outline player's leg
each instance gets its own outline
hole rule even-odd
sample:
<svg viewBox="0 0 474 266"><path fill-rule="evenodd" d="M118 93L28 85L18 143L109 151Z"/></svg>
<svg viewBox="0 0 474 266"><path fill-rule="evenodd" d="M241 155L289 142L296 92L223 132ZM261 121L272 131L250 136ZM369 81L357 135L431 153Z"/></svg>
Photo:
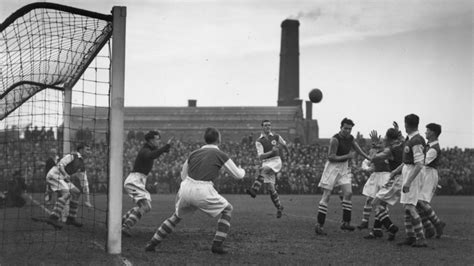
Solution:
<svg viewBox="0 0 474 266"><path fill-rule="evenodd" d="M382 203L379 207L377 216L380 221L381 225L383 225L388 232L388 236L389 235L387 240L392 241L395 239L395 236L399 229L396 225L394 225L390 218L389 214L389 210L387 204L388 203L383 202Z"/></svg>
<svg viewBox="0 0 474 266"><path fill-rule="evenodd" d="M131 234L130 229L138 223L138 222L142 217L142 216L150 211L151 211L151 203L152 202L147 199L141 199L137 201L138 208L132 208L128 217L127 217L122 225L122 233L126 236L131 236Z"/></svg>
<svg viewBox="0 0 474 266"><path fill-rule="evenodd" d="M328 209L328 203L330 198L331 192L331 190L327 189L323 189L323 194L319 203L317 217L317 223L315 227L315 233L318 235L324 235L328 234L323 230Z"/></svg>
<svg viewBox="0 0 474 266"><path fill-rule="evenodd" d="M343 210L342 221L341 229L344 230L352 231L356 228L354 226L350 225L351 219L352 207L352 203L351 199L352 195L352 186L349 182L349 184L341 184L341 188L343 192L343 200L341 204Z"/></svg>
<svg viewBox="0 0 474 266"><path fill-rule="evenodd" d="M406 239L398 244L399 245L413 245L416 241L415 232L413 227L412 218L412 216L409 207L410 204L404 204L404 222L406 237Z"/></svg>
<svg viewBox="0 0 474 266"><path fill-rule="evenodd" d="M177 225L181 220L181 218L177 215L176 211L172 216L166 219L157 229L155 233L151 239L147 244L145 248L146 251L154 251L156 246L162 242L162 240L172 233Z"/></svg>
<svg viewBox="0 0 474 266"><path fill-rule="evenodd" d="M368 229L369 222L371 211L372 213L372 206L373 198L371 197L366 197L366 200L363 209L363 215L362 219L361 224L356 227L360 230L364 229Z"/></svg>
<svg viewBox="0 0 474 266"><path fill-rule="evenodd" d="M233 206L229 203L221 213L220 217L218 220L217 225L217 229L213 242L211 250L214 253L219 254L223 254L228 253L224 250L223 246L223 243L227 237L228 234L230 230L230 225L231 217L233 209Z"/></svg>
<svg viewBox="0 0 474 266"><path fill-rule="evenodd" d="M435 230L435 226L433 224L430 220L428 216L428 212L421 206L421 201L422 203L421 199L417 204L416 207L417 211L419 214L421 218L422 223L425 233L425 237L428 239L432 238L436 234Z"/></svg>
<svg viewBox="0 0 474 266"><path fill-rule="evenodd" d="M271 200L275 207L276 207L277 211L276 217L279 218L281 218L283 209L283 207L280 201L278 193L276 190L275 185L275 173L272 171L271 175L268 175L271 177L267 179L269 180L265 180L265 184L270 195Z"/></svg>
<svg viewBox="0 0 474 266"><path fill-rule="evenodd" d="M65 207L66 203L71 196L68 189L64 189L55 192L59 195L58 196L53 209L47 221L47 223L51 225L55 228L57 229L61 229L62 227L59 220Z"/></svg>
<svg viewBox="0 0 474 266"><path fill-rule="evenodd" d="M423 201L419 201L417 205L417 209L422 213L423 213L424 218L428 221L434 226L436 233L436 238L440 238L443 233L444 228L446 224L442 221L439 218L429 203L430 202Z"/></svg>
<svg viewBox="0 0 474 266"><path fill-rule="evenodd" d="M251 187L246 190L247 194L248 194L253 198L255 198L258 192L262 186L264 181L264 172L266 169L262 167L263 168L261 168L257 170L257 175L256 179L252 185Z"/></svg>
<svg viewBox="0 0 474 266"><path fill-rule="evenodd" d="M66 224L71 225L78 227L82 227L84 225L76 220L79 203L80 191L79 189L70 183L70 187L71 186L69 191L71 195L69 203L69 212L67 216L66 223Z"/></svg>

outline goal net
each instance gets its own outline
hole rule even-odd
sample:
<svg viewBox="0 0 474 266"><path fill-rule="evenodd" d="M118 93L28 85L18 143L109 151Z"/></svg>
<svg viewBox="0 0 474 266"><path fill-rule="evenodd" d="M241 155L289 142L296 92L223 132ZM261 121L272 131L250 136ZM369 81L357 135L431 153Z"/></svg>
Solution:
<svg viewBox="0 0 474 266"><path fill-rule="evenodd" d="M107 15L51 3L34 3L26 6L13 13L0 26L0 250L23 252L27 249L48 249L83 246L84 242L105 246L107 241L107 217L109 210L108 200L110 163L110 120L112 81L112 52L113 14ZM79 200L68 199L59 221L63 227L59 230L46 222L61 194L53 192L54 188L47 184L46 177L51 168L57 168L58 160L76 151L81 144L90 146L90 153L82 153L85 165L84 174L71 175L70 182L81 190ZM82 227L77 227L63 222L71 213Z"/></svg>

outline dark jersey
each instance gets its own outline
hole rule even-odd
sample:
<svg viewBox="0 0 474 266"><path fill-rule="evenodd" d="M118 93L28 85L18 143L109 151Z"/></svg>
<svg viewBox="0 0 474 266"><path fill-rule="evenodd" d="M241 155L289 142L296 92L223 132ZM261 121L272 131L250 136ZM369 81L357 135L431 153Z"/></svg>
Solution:
<svg viewBox="0 0 474 266"><path fill-rule="evenodd" d="M219 171L222 167L230 158L223 152L217 148L204 146L204 147L194 151L189 155L188 162L188 176L195 180L208 181L213 181L219 176Z"/></svg>
<svg viewBox="0 0 474 266"><path fill-rule="evenodd" d="M51 157L50 157L46 160L45 164L44 175L46 176L50 169L55 166L57 162Z"/></svg>
<svg viewBox="0 0 474 266"><path fill-rule="evenodd" d="M62 158L60 162L59 163L63 165L65 170L68 175L72 175L78 172L83 172L85 171L85 167L84 162L82 157L79 153L75 152L74 152L70 154L69 154Z"/></svg>
<svg viewBox="0 0 474 266"><path fill-rule="evenodd" d="M413 151L413 147L417 145L421 145L424 148L426 144L425 141L421 135L417 134L416 135L412 137L412 138L405 141L403 151L403 163L408 164L414 164L415 160Z"/></svg>
<svg viewBox="0 0 474 266"><path fill-rule="evenodd" d="M393 157L388 160L389 164L390 171L392 171L399 167L398 166L403 162L402 156L403 158L403 144L398 144L393 146L392 147L391 145L390 150L392 156Z"/></svg>
<svg viewBox="0 0 474 266"><path fill-rule="evenodd" d="M139 152L134 163L133 172L137 172L141 173L145 175L148 175L151 170L153 166L154 159L158 158L160 155L166 152L169 152L171 146L168 144L158 149L159 148L154 148L147 143L145 143L141 150Z"/></svg>
<svg viewBox="0 0 474 266"><path fill-rule="evenodd" d="M262 136L256 141L258 142L262 145L263 149L263 153L265 153L271 151L275 145L276 145L279 143L280 137L278 134L273 134L266 137L267 136ZM270 158L275 157L280 155L276 154L275 156L269 157Z"/></svg>
<svg viewBox="0 0 474 266"><path fill-rule="evenodd" d="M441 154L441 151L439 143L437 143L430 146L429 147L429 143L425 148L425 154L427 153L429 149L435 149L437 153L437 157L432 161L428 164L426 166L437 169L438 168Z"/></svg>
<svg viewBox="0 0 474 266"><path fill-rule="evenodd" d="M337 156L341 156L349 154L352 148L353 143L354 141L354 137L351 135L348 136L350 137L344 137L342 136L338 133L333 136L334 139L335 137L338 141L338 145L336 153ZM343 160L346 161L348 160Z"/></svg>

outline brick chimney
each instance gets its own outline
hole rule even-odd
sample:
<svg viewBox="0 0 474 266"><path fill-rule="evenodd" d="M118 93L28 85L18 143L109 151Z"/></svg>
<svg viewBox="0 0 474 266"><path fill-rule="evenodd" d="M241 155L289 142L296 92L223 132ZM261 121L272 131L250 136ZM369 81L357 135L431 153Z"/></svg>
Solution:
<svg viewBox="0 0 474 266"><path fill-rule="evenodd" d="M279 80L278 102L278 106L301 106L301 100L299 100L299 26L300 24L298 20L287 19L282 22L281 27L282 28L281 41Z"/></svg>

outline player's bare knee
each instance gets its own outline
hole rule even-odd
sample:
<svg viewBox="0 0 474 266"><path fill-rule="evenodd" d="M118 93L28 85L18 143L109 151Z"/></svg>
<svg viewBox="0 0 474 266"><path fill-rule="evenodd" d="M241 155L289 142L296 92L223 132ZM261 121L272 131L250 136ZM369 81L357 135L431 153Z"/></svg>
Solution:
<svg viewBox="0 0 474 266"><path fill-rule="evenodd" d="M224 209L222 212L224 215L224 213L228 215L229 215L231 214L233 210L233 206L229 203Z"/></svg>
<svg viewBox="0 0 474 266"><path fill-rule="evenodd" d="M141 200L138 202L139 208L141 213L144 214L150 212L152 208L151 203L147 200Z"/></svg>

